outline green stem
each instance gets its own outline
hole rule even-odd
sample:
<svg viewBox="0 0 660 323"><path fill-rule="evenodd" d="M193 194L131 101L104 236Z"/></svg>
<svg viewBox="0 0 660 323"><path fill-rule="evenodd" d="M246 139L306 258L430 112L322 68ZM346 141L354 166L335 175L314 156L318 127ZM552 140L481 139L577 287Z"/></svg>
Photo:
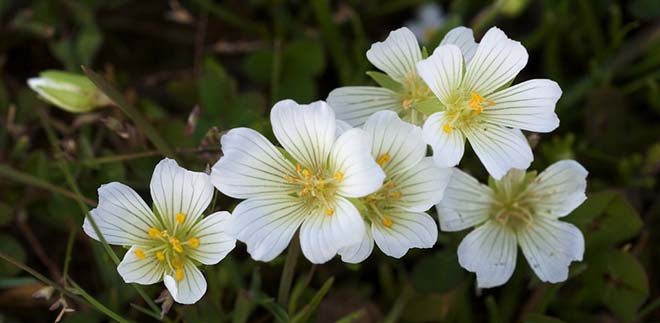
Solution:
<svg viewBox="0 0 660 323"><path fill-rule="evenodd" d="M4 177L26 185L36 187L50 191L54 193L60 194L86 204L93 207L96 207L96 202L83 196L79 196L72 192L66 189L50 183L39 178L12 168L6 165L0 164L0 177Z"/></svg>
<svg viewBox="0 0 660 323"><path fill-rule="evenodd" d="M342 85L348 85L351 80L351 70L350 63L345 45L342 41L341 35L332 17L332 14L328 0L312 0L311 3L322 33L321 33L326 40L329 51L334 62L335 66L338 71L340 80Z"/></svg>
<svg viewBox="0 0 660 323"><path fill-rule="evenodd" d="M101 303L89 294L83 289L74 281L69 279L68 281L84 299L94 307L116 321L122 323L130 323L131 321L125 319L118 314L114 312Z"/></svg>
<svg viewBox="0 0 660 323"><path fill-rule="evenodd" d="M300 251L300 244L299 240L298 235L295 235L288 250L282 273L278 293L278 302L284 306L287 306L289 295L290 290L294 275L297 261Z"/></svg>
<svg viewBox="0 0 660 323"><path fill-rule="evenodd" d="M62 272L62 276L65 282L67 281L68 273L69 266L72 255L72 250L76 235L76 228L72 226L71 231L69 235L66 247L65 258Z"/></svg>

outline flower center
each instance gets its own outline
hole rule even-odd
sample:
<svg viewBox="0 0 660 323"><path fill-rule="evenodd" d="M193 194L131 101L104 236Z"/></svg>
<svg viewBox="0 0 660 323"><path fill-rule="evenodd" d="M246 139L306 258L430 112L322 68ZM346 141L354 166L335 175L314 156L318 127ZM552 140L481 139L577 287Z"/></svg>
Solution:
<svg viewBox="0 0 660 323"><path fill-rule="evenodd" d="M392 219L388 214L402 195L401 191L397 187L396 183L392 179L386 180L379 190L363 198L364 204L369 208L368 212L365 212L368 219L373 222L378 221L388 228L392 226L394 223ZM386 153L378 157L377 162L382 168L392 157Z"/></svg>
<svg viewBox="0 0 660 323"><path fill-rule="evenodd" d="M457 97L453 104L448 104L445 114L446 121L442 126L442 130L446 133L450 133L457 128L463 128L471 126L474 122L479 122L479 116L486 107L494 106L496 103L491 100L487 100L477 92L471 92L468 99L467 95L461 95Z"/></svg>
<svg viewBox="0 0 660 323"><path fill-rule="evenodd" d="M291 175L285 175L284 178L288 183L298 184L300 190L295 194L299 197L306 199L307 206L314 209L323 208L325 214L328 216L334 215L335 209L329 204L337 190L337 185L343 181L345 175L341 172L337 171L332 174L324 170L312 171L306 168L303 168L300 164L296 164L295 174Z"/></svg>
<svg viewBox="0 0 660 323"><path fill-rule="evenodd" d="M200 239L187 232L182 232L180 225L184 223L186 216L182 213L178 213L175 217L176 224L171 233L167 229L162 230L156 227L149 227L147 233L154 243L147 248L136 248L134 252L136 257L140 259L145 259L149 257L154 257L174 276L177 281L183 280L184 276L184 264L191 251L199 247L200 243Z"/></svg>
<svg viewBox="0 0 660 323"><path fill-rule="evenodd" d="M538 198L530 187L531 180L533 180L533 176L527 176L524 171L518 170L511 170L508 174L495 184L494 197L494 201L491 207L491 215L494 220L507 227L515 231L531 227L536 217L536 211L534 206L538 200Z"/></svg>
<svg viewBox="0 0 660 323"><path fill-rule="evenodd" d="M403 89L401 97L401 102L404 112L410 112L410 109L413 108L416 103L424 101L433 98L433 94L431 90L422 79L409 71L403 84Z"/></svg>

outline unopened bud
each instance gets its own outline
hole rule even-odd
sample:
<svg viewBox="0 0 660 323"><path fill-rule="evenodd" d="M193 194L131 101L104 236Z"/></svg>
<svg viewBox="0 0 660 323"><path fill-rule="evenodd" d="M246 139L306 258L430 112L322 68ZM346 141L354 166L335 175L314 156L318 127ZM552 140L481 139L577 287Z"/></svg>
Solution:
<svg viewBox="0 0 660 323"><path fill-rule="evenodd" d="M40 73L39 77L29 79L27 83L45 101L69 112L76 113L81 113L90 111L94 108L111 104L111 102L85 75L55 70L48 70Z"/></svg>

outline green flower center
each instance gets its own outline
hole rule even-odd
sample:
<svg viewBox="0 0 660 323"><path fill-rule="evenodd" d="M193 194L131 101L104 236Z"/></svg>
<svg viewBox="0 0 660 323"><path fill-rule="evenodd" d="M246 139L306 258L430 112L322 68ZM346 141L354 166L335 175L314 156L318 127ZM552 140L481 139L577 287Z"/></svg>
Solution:
<svg viewBox="0 0 660 323"><path fill-rule="evenodd" d="M338 184L342 182L344 178L344 174L338 170L332 174L322 169L314 171L304 168L300 164L296 164L295 173L283 177L287 182L297 185L299 189L296 194L299 198L304 198L308 208L313 209L323 208L324 212L327 216L332 216L335 212L334 208L329 204L336 192Z"/></svg>

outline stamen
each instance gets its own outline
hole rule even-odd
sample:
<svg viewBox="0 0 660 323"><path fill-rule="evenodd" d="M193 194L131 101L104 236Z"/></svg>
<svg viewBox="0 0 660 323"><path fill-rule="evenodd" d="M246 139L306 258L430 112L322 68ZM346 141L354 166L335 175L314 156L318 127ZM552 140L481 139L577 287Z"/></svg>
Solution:
<svg viewBox="0 0 660 323"><path fill-rule="evenodd" d="M378 159L377 162L381 167L392 158L391 157L389 154L385 153L386 154L382 154Z"/></svg>
<svg viewBox="0 0 660 323"><path fill-rule="evenodd" d="M394 191L396 192L392 192L389 194L389 198L390 197L394 199L400 199L402 195L403 194L399 191Z"/></svg>
<svg viewBox="0 0 660 323"><path fill-rule="evenodd" d="M389 228L392 227L393 223L392 219L388 217L384 217L382 220L382 224L387 227Z"/></svg>
<svg viewBox="0 0 660 323"><path fill-rule="evenodd" d="M326 207L325 212L326 215L328 216L332 216L334 213L334 209L329 207Z"/></svg>
<svg viewBox="0 0 660 323"><path fill-rule="evenodd" d="M188 244L193 248L197 248L199 246L200 242L198 238L196 237L194 237L188 240Z"/></svg>
<svg viewBox="0 0 660 323"><path fill-rule="evenodd" d="M470 102L473 102L479 104L483 102L483 97L476 92L471 92L471 98Z"/></svg>
<svg viewBox="0 0 660 323"><path fill-rule="evenodd" d="M442 130L446 133L451 133L453 131L453 127L452 126L448 124L444 124Z"/></svg>
<svg viewBox="0 0 660 323"><path fill-rule="evenodd" d="M402 105L405 110L407 110L411 108L413 101L412 99L405 99L402 101Z"/></svg>
<svg viewBox="0 0 660 323"><path fill-rule="evenodd" d="M316 188L322 189L324 188L325 184L323 179L319 179L316 185L318 187Z"/></svg>
<svg viewBox="0 0 660 323"><path fill-rule="evenodd" d="M178 224L182 224L185 220L185 215L182 213L178 213L177 215L176 213L175 219Z"/></svg>
<svg viewBox="0 0 660 323"><path fill-rule="evenodd" d="M184 277L184 272L182 268L176 268L175 273L175 279L178 281L182 281Z"/></svg>
<svg viewBox="0 0 660 323"><path fill-rule="evenodd" d="M334 179L338 182L342 182L344 177L344 174L342 172L338 171L336 173L335 171L333 178L334 176Z"/></svg>
<svg viewBox="0 0 660 323"><path fill-rule="evenodd" d="M300 164L296 164L296 172L299 173L301 172L302 168Z"/></svg>
<svg viewBox="0 0 660 323"><path fill-rule="evenodd" d="M161 232L156 228L154 227L150 227L148 230L148 235L152 238L159 238L161 236Z"/></svg>
<svg viewBox="0 0 660 323"><path fill-rule="evenodd" d="M170 237L169 242L171 243L174 250L179 253L183 252L183 249L181 245L179 240L173 237Z"/></svg>
<svg viewBox="0 0 660 323"><path fill-rule="evenodd" d="M145 259L145 251L140 248L136 248L134 252L137 258L141 259Z"/></svg>
<svg viewBox="0 0 660 323"><path fill-rule="evenodd" d="M290 183L294 182L294 180L291 176L287 175L285 175L284 178L288 183Z"/></svg>
<svg viewBox="0 0 660 323"><path fill-rule="evenodd" d="M160 261L161 261L165 260L165 256L163 252L162 251L158 251L156 254L156 258Z"/></svg>

